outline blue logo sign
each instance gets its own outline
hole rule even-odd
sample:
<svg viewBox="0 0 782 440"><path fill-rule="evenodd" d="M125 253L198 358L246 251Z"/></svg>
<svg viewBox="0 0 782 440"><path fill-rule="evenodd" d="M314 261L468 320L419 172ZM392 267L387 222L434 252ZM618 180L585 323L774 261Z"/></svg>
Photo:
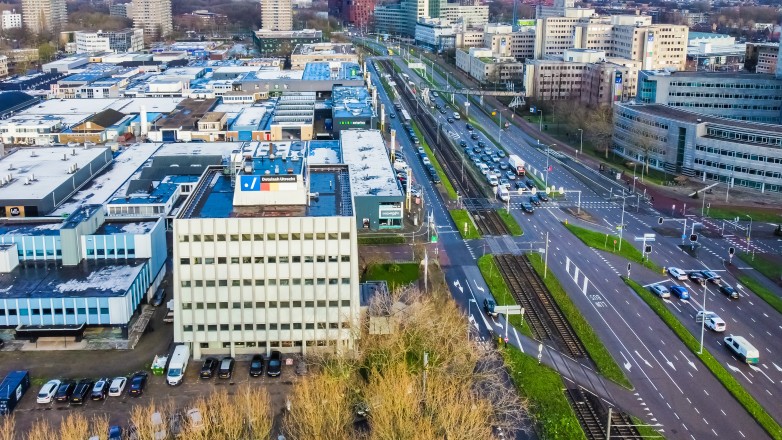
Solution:
<svg viewBox="0 0 782 440"><path fill-rule="evenodd" d="M261 181L260 176L256 175L252 175L248 176L240 176L240 191L260 191L261 187Z"/></svg>

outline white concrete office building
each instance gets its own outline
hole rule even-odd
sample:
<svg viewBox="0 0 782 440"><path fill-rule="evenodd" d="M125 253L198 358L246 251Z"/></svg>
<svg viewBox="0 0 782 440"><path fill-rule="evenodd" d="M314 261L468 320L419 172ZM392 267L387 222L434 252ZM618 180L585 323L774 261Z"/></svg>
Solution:
<svg viewBox="0 0 782 440"><path fill-rule="evenodd" d="M344 165L307 166L307 150L302 142L284 143L253 142L232 153L230 165L208 168L174 221L175 342L190 344L196 359L206 355L269 353L272 349L295 354L316 350L340 351L352 349L358 328L359 306L358 249L348 166Z"/></svg>

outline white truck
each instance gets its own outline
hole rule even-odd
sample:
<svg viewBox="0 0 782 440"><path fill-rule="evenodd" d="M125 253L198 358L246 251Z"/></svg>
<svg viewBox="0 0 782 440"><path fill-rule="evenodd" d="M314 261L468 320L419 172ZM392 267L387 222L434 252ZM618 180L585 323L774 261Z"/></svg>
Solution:
<svg viewBox="0 0 782 440"><path fill-rule="evenodd" d="M525 163L519 156L515 155L509 155L508 160L509 166L515 171L518 176L525 176Z"/></svg>
<svg viewBox="0 0 782 440"><path fill-rule="evenodd" d="M759 351L742 336L731 335L724 338L724 342L727 348L731 350L740 360L748 364L757 364L759 361Z"/></svg>
<svg viewBox="0 0 782 440"><path fill-rule="evenodd" d="M168 384L172 386L176 386L182 382L188 364L190 353L189 345L178 345L175 349L169 363L166 379Z"/></svg>

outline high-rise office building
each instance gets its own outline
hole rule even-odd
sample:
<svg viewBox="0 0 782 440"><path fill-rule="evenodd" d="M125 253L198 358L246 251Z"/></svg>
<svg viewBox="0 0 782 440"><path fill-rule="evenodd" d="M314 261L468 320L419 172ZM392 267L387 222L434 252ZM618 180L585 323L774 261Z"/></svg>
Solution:
<svg viewBox="0 0 782 440"><path fill-rule="evenodd" d="M67 21L67 12L65 0L22 0L22 18L25 28L29 31L38 34L45 32L58 32Z"/></svg>
<svg viewBox="0 0 782 440"><path fill-rule="evenodd" d="M144 37L146 41L156 41L169 34L173 31L171 0L133 0L131 9L135 28L142 28L144 31Z"/></svg>
<svg viewBox="0 0 782 440"><path fill-rule="evenodd" d="M22 28L22 14L16 13L15 10L10 11L6 10L2 11L2 15L0 23L0 29L7 30L5 29Z"/></svg>
<svg viewBox="0 0 782 440"><path fill-rule="evenodd" d="M261 28L266 30L285 31L289 31L293 29L292 20L292 4L291 0L261 0Z"/></svg>

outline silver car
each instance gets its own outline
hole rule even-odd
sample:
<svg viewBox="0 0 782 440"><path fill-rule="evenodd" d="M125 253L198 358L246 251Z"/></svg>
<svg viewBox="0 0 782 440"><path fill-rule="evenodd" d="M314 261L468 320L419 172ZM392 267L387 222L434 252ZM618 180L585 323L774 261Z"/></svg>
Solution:
<svg viewBox="0 0 782 440"><path fill-rule="evenodd" d="M670 292L668 288L661 284L656 284L649 287L650 291L656 295L662 298L669 298L670 296Z"/></svg>

